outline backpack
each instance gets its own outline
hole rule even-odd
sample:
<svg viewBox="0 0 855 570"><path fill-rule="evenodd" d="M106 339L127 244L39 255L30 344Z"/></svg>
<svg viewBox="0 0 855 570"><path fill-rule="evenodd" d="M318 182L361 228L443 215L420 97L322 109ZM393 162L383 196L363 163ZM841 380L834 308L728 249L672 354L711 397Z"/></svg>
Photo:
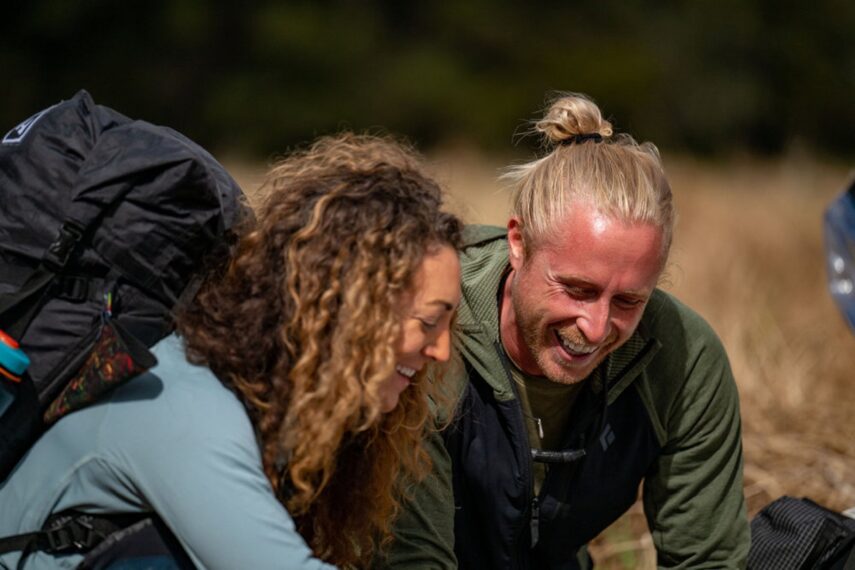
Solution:
<svg viewBox="0 0 855 570"><path fill-rule="evenodd" d="M86 90L37 113L7 133L0 142L0 329L19 344L31 363L22 376L0 375L1 388L11 399L0 416L0 483L4 480L28 448L55 420L98 399L107 390L153 366L157 362L148 349L172 331L171 311L183 295L189 295L203 260L226 251L231 230L249 214L240 188L219 163L203 148L174 130L127 117L107 107L96 105Z"/></svg>
<svg viewBox="0 0 855 570"><path fill-rule="evenodd" d="M855 519L828 509L806 498L800 499L783 496L768 505L755 516L751 523L751 545L748 558L748 570L854 570L855 564Z"/></svg>

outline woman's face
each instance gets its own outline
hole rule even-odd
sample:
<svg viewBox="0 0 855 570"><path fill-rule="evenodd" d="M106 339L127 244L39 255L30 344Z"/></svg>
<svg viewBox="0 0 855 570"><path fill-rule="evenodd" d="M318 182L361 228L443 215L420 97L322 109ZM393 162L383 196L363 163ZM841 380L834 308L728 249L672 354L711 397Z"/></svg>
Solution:
<svg viewBox="0 0 855 570"><path fill-rule="evenodd" d="M396 348L396 372L380 387L381 409L384 414L392 411L397 404L401 393L409 386L414 376L426 365L434 361L444 362L449 359L451 346L450 326L453 315L460 301L460 265L456 251L450 246L445 245L427 252L415 276L413 289L405 300L401 335Z"/></svg>

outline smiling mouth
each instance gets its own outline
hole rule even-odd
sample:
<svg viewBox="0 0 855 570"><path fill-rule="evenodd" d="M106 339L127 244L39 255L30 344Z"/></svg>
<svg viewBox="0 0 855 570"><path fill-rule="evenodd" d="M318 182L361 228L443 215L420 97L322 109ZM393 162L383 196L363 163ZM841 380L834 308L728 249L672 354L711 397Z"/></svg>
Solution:
<svg viewBox="0 0 855 570"><path fill-rule="evenodd" d="M409 379L413 378L417 371L416 369L411 368L398 364L396 367L396 371L403 376Z"/></svg>
<svg viewBox="0 0 855 570"><path fill-rule="evenodd" d="M565 338L556 331L555 334L561 346L568 355L575 358L584 358L589 356L598 350L599 345L589 345L576 343Z"/></svg>

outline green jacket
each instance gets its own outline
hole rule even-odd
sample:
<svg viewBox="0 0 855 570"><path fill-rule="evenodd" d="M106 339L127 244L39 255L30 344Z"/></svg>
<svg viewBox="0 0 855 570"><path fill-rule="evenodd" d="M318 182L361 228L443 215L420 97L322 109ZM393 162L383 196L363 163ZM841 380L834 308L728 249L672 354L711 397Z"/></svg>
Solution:
<svg viewBox="0 0 855 570"><path fill-rule="evenodd" d="M585 568L584 545L625 512L634 501L642 480L645 512L662 568L744 568L749 545L749 530L742 488L742 456L738 394L724 349L715 334L702 318L667 293L656 290L634 335L602 363L596 375L606 380L607 390L589 379L575 406L566 448L584 449L587 455L573 463L551 465L539 497L533 497L531 456L522 411L499 346L497 294L508 264L507 243L500 228L468 227L467 246L462 254L463 301L458 315L457 361L445 379L459 387L460 399L452 424L430 441L435 473L413 491L413 499L397 523L395 543L386 561L393 568L517 568Z"/></svg>

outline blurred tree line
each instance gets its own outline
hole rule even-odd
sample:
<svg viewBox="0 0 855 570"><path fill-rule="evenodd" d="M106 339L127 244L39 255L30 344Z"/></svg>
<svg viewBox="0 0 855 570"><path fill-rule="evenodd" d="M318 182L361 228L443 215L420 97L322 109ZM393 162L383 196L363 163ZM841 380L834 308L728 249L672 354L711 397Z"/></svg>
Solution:
<svg viewBox="0 0 855 570"><path fill-rule="evenodd" d="M425 146L451 140L469 140L482 147L508 149L524 122L538 114L550 89L587 92L615 119L616 127L663 146L707 154L737 152L780 153L794 146L845 156L855 150L855 41L855 3L850 0L695 0L691 2L626 0L600 2L463 0L445 2L421 0L225 0L213 3L200 0L14 0L5 3L0 20L0 65L4 79L0 104L0 130L5 131L35 111L86 87L97 101L135 117L172 126L211 148L264 156L326 132L379 127L409 136Z"/></svg>

